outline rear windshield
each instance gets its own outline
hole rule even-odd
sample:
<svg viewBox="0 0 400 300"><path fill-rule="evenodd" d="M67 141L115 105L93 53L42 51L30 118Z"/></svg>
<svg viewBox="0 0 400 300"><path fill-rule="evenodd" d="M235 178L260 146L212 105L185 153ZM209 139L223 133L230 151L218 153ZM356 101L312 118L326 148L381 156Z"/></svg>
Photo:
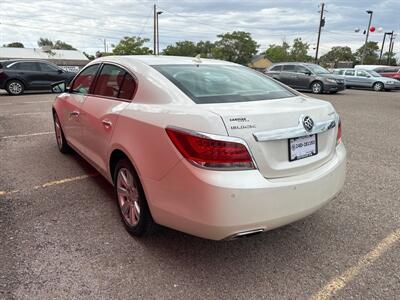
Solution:
<svg viewBox="0 0 400 300"><path fill-rule="evenodd" d="M296 96L296 95L281 85L268 78L266 75L242 66L218 65L201 65L183 64L181 65L153 65L152 67L156 69L171 81L197 104L242 102L277 99Z"/></svg>

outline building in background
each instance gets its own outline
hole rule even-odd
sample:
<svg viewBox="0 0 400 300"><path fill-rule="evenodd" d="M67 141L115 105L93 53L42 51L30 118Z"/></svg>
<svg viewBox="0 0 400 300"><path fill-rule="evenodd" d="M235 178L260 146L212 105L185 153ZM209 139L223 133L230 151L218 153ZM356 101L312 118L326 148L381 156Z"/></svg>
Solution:
<svg viewBox="0 0 400 300"><path fill-rule="evenodd" d="M44 48L22 48L0 47L0 60L19 59L36 59L45 60L53 63L68 71L77 72L89 62L89 59L81 52L77 50L59 50Z"/></svg>
<svg viewBox="0 0 400 300"><path fill-rule="evenodd" d="M249 67L259 71L263 71L264 70L272 64L272 62L262 54L258 55L253 56L251 61L248 65Z"/></svg>

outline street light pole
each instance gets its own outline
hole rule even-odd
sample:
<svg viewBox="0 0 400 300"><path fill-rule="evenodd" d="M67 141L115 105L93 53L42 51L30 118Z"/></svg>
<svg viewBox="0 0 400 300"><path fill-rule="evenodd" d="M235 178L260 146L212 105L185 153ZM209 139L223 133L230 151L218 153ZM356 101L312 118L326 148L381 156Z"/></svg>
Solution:
<svg viewBox="0 0 400 300"><path fill-rule="evenodd" d="M154 3L153 10L154 10L153 13L154 13L153 20L154 24L153 29L153 53L154 55L158 54L156 53L157 47L156 49L157 41L156 31L157 23L157 14L156 10L157 10L156 6Z"/></svg>
<svg viewBox="0 0 400 300"><path fill-rule="evenodd" d="M157 42L157 55L159 55L159 14L160 16L163 12L162 11L158 11L156 14L156 26Z"/></svg>
<svg viewBox="0 0 400 300"><path fill-rule="evenodd" d="M361 61L361 65L364 64L364 60L365 58L367 45L369 33L372 19L373 11L369 10L365 11L370 15L368 27L367 29L365 42L362 55Z"/></svg>
<svg viewBox="0 0 400 300"><path fill-rule="evenodd" d="M387 61L387 65L390 65L390 59L393 51L394 41L394 33L392 30L391 35L391 36L389 44L389 49Z"/></svg>

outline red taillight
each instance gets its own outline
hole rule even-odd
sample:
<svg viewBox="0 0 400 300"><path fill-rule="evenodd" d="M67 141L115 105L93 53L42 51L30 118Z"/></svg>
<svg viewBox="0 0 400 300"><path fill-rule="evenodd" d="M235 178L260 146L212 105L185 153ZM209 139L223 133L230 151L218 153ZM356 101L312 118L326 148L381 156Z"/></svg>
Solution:
<svg viewBox="0 0 400 300"><path fill-rule="evenodd" d="M229 141L222 139L216 139L203 135L172 128L167 128L166 131L169 137L175 146L185 159L201 167L217 169L255 169L255 166L248 150L246 146L239 142Z"/></svg>
<svg viewBox="0 0 400 300"><path fill-rule="evenodd" d="M342 124L340 119L338 123L337 138L337 145L341 143L342 139Z"/></svg>

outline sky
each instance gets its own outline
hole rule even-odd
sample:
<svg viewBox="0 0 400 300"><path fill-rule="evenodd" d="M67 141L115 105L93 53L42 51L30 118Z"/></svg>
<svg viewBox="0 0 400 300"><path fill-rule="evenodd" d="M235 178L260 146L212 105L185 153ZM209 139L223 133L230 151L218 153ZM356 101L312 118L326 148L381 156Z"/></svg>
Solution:
<svg viewBox="0 0 400 300"><path fill-rule="evenodd" d="M224 1L198 0L107 0L49 0L0 0L0 45L16 41L22 42L27 47L36 49L39 36L64 41L83 51L93 55L97 50L104 51L104 38L109 50L124 36L137 36L150 39L148 46L152 49L153 27L153 4L163 13L159 17L160 49L181 40L190 40L196 42L202 40L216 40L218 34L239 30L249 32L260 45L259 52L263 51L271 44L279 44L283 41L291 42L298 37L311 45L309 54L314 56L319 20L320 1L304 0L281 0L277 1L261 0L228 0ZM349 46L354 50L363 45L366 36L361 32L368 27L369 16L365 10L373 10L372 27L382 28L383 32L376 31L370 34L369 40L376 41L381 45L384 31L393 31L399 33L395 41L394 51L400 54L400 0L325 0L325 11L326 24L321 33L320 53L324 54L333 46ZM356 28L362 29L358 33L354 32ZM388 48L387 41L384 48Z"/></svg>

